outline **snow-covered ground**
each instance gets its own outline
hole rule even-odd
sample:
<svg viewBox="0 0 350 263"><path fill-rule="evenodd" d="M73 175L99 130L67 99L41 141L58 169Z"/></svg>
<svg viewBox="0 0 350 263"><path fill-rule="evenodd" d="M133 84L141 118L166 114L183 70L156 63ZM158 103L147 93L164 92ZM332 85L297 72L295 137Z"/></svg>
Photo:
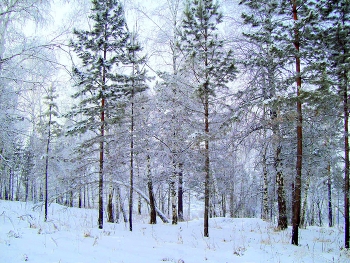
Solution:
<svg viewBox="0 0 350 263"><path fill-rule="evenodd" d="M53 203L49 208L48 222L43 223L43 213L37 208L33 210L33 203L0 201L0 263L30 262L41 263L122 263L140 263L171 262L199 263L206 262L210 263L295 262L350 262L350 252L340 249L343 245L343 232L336 227L332 228L309 227L305 230L301 230L301 245L297 247L290 245L290 238L291 230L276 232L271 224L258 219L245 219L215 218L210 220L210 238L203 238L202 219L196 219L176 225L164 224L159 219L157 225L149 225L147 215L135 217L134 231L130 232L124 223L116 224L106 223L103 231L96 228L97 211L77 208L67 208Z"/></svg>

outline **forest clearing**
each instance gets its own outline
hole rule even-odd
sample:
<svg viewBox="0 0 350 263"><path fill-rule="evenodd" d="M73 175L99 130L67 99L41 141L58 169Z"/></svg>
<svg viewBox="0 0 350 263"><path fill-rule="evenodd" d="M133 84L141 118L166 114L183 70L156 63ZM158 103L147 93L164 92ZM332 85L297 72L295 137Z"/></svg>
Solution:
<svg viewBox="0 0 350 263"><path fill-rule="evenodd" d="M349 262L350 256L346 250L341 250L343 233L341 228L336 226L332 228L315 226L300 230L302 239L301 245L297 247L290 244L291 235L289 229L281 231L275 231L273 224L258 219L240 218L224 218L220 217L210 219L211 234L210 238L203 237L202 220L196 216L204 214L200 209L204 205L197 202L192 213L194 218L176 225L160 223L153 225L148 224L148 215L137 216L133 232L129 232L128 225L124 223L114 224L110 223L106 224L103 230L98 230L96 222L97 209L89 209L69 208L55 204L49 207L50 220L44 223L43 218L42 207L38 206L33 210L33 204L20 202L0 201L0 262L13 263L25 262L46 263L133 263L137 262L148 263L164 262L173 263L197 263L201 262L216 263L276 263L280 262L287 263L303 262L308 263Z"/></svg>

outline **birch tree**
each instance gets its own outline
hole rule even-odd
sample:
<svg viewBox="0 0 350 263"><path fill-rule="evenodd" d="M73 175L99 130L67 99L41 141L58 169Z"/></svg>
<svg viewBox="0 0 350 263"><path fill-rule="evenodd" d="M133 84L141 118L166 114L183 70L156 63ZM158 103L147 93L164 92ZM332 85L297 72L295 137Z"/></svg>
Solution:
<svg viewBox="0 0 350 263"><path fill-rule="evenodd" d="M81 120L77 121L70 131L72 133L91 131L96 134L91 140L86 142L91 148L96 142L99 146L97 150L99 158L98 164L99 184L99 208L98 225L101 230L103 227L103 196L105 140L105 134L106 126L114 123L121 119L122 107L120 100L125 96L125 83L128 76L120 72L120 69L124 63L128 63L126 59L127 46L129 37L129 33L126 28L123 8L120 2L116 0L94 0L90 18L94 22L90 31L80 30L75 30L74 33L76 39L72 41L71 46L82 62L82 65L74 68L73 71L76 77L78 90L73 97L81 99L78 105L73 107L70 113L71 117L78 116L82 116Z"/></svg>

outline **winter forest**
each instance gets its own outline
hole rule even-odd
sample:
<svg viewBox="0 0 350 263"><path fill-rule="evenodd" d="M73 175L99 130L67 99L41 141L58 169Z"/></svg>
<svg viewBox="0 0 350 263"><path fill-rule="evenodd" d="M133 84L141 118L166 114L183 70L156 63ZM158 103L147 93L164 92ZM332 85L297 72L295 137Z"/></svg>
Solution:
<svg viewBox="0 0 350 263"><path fill-rule="evenodd" d="M350 4L349 0L328 1L324 0L287 1L227 0L1 0L0 5L0 200L30 202L41 208L44 222L50 221L49 207L55 204L83 209L94 209L94 227L101 230L109 223L126 224L129 232L134 230L139 215L146 215L148 224L177 224L192 219L191 210L195 205L202 205L200 219L203 237L211 237L211 218L257 218L271 223L276 231L290 231L289 244L298 246L302 241L299 230L314 226L341 229L342 248L349 249L349 139Z"/></svg>

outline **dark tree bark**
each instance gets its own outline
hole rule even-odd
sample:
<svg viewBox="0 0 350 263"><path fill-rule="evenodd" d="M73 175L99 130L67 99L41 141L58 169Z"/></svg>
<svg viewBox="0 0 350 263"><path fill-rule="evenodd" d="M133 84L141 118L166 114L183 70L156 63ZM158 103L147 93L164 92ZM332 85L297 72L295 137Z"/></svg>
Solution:
<svg viewBox="0 0 350 263"><path fill-rule="evenodd" d="M297 95L297 150L296 173L294 189L293 196L293 207L292 230L292 245L298 245L299 233L300 218L301 206L301 188L302 166L302 138L303 140L302 131L302 104L300 96L301 94L301 76L300 57L299 53L300 45L299 34L299 30L295 24L294 37L294 44L296 51L296 73ZM296 24L298 19L297 6L297 1L293 0L292 3L293 14L293 18Z"/></svg>
<svg viewBox="0 0 350 263"><path fill-rule="evenodd" d="M133 198L134 170L134 91L132 88L131 103L131 122L130 131L131 135L130 148L130 183L129 202L129 229L131 232L133 228L132 221L133 202Z"/></svg>
<svg viewBox="0 0 350 263"><path fill-rule="evenodd" d="M342 89L343 89L343 98L344 120L344 158L345 162L344 173L345 174L344 179L344 230L345 244L345 248L349 248L349 213L349 162L350 164L349 157L349 142L348 135L349 137L348 121L349 117L347 84L348 82L346 73L343 75L344 81Z"/></svg>
<svg viewBox="0 0 350 263"><path fill-rule="evenodd" d="M150 161L150 157L151 156L147 155L147 176L148 184L147 182L149 196L150 212L150 224L156 224L157 222L156 217L157 215L155 201L153 190L153 185L151 173ZM140 196L141 198L141 195Z"/></svg>
<svg viewBox="0 0 350 263"><path fill-rule="evenodd" d="M105 110L104 112L105 104L105 100L104 95L102 95L101 104L101 114L100 118L101 122L100 133L100 146L99 167L99 184L98 188L99 198L99 208L98 225L99 229L103 229L103 216L104 212L103 205L103 188L104 166L104 144L105 122ZM104 85L106 80L105 73L106 75L106 70L107 69L103 68L102 81L102 91L103 93L105 89ZM106 47L105 46L104 53L104 59L106 59L107 53Z"/></svg>
<svg viewBox="0 0 350 263"><path fill-rule="evenodd" d="M140 196L138 196L138 215L141 215L142 213L142 201Z"/></svg>
<svg viewBox="0 0 350 263"><path fill-rule="evenodd" d="M221 201L222 207L221 205L222 213L222 217L226 217L226 210L227 212L226 207L226 194L223 194L221 195L221 199L222 203Z"/></svg>
<svg viewBox="0 0 350 263"><path fill-rule="evenodd" d="M114 189L112 185L110 185L109 188L108 198L107 211L107 221L111 223L114 223L115 221L113 207L113 203Z"/></svg>
<svg viewBox="0 0 350 263"><path fill-rule="evenodd" d="M231 179L230 181L230 185L229 192L230 190L229 197L229 203L230 217L233 218L235 217L234 204L234 184Z"/></svg>
<svg viewBox="0 0 350 263"><path fill-rule="evenodd" d="M79 189L78 202L78 208L82 208L82 194L81 189Z"/></svg>
<svg viewBox="0 0 350 263"><path fill-rule="evenodd" d="M331 187L332 189L331 174L331 165L329 164L328 163L327 170L328 177L327 182L328 200L328 222L329 227L333 227L333 219L332 202L332 192Z"/></svg>
<svg viewBox="0 0 350 263"><path fill-rule="evenodd" d="M176 178L178 173L177 170L177 154L175 153L173 153L173 159L174 157L173 164L173 169L172 176L171 176L169 188L171 197L171 206L172 220L172 224L175 225L178 223L177 206L177 192L175 188L176 182Z"/></svg>
<svg viewBox="0 0 350 263"><path fill-rule="evenodd" d="M181 163L179 163L178 180L178 220L179 222L183 222L184 221L183 210L183 164Z"/></svg>
<svg viewBox="0 0 350 263"><path fill-rule="evenodd" d="M206 82L204 86L205 91L204 100L204 104L205 136L206 134L205 143L205 147L204 151L205 163L204 169L205 175L205 180L204 184L205 190L204 192L205 198L204 223L204 235L205 237L209 237L209 216L210 194L210 168L209 147L209 98L208 83ZM206 66L208 65L207 61L205 62Z"/></svg>

